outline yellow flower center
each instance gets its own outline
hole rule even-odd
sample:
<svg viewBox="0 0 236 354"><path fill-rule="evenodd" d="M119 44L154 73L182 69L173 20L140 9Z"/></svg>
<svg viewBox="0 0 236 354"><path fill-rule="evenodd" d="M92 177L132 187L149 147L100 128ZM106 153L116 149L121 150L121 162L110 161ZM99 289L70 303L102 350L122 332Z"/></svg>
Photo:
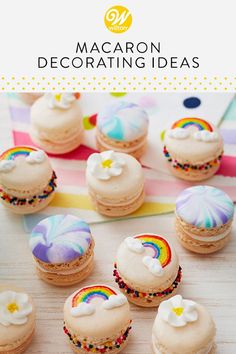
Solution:
<svg viewBox="0 0 236 354"><path fill-rule="evenodd" d="M56 101L60 102L62 94L55 94L55 97Z"/></svg>
<svg viewBox="0 0 236 354"><path fill-rule="evenodd" d="M184 310L184 308L182 307L176 307L171 310L178 316L181 316Z"/></svg>
<svg viewBox="0 0 236 354"><path fill-rule="evenodd" d="M113 162L111 159L106 159L108 160L104 160L102 163L102 167L105 168L111 168L111 166Z"/></svg>
<svg viewBox="0 0 236 354"><path fill-rule="evenodd" d="M9 312L13 313L20 310L19 309L19 308L17 304L15 303L12 303L8 304L7 308Z"/></svg>

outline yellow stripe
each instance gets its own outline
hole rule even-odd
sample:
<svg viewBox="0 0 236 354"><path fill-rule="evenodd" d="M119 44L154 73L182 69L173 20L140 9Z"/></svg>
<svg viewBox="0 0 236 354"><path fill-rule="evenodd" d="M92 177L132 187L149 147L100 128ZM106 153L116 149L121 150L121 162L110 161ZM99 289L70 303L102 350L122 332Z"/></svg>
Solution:
<svg viewBox="0 0 236 354"><path fill-rule="evenodd" d="M54 198L50 205L55 207L68 208L76 208L86 210L94 210L91 203L89 196L85 195L78 195L62 193L56 193ZM174 211L175 205L171 203L148 202L145 202L136 212L132 213L132 216L141 216L158 214L172 212Z"/></svg>

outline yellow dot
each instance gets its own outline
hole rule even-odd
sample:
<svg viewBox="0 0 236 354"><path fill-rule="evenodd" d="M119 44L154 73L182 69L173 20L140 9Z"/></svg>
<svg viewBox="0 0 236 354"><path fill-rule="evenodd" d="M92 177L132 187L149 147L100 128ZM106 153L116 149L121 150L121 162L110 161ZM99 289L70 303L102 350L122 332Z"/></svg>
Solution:
<svg viewBox="0 0 236 354"><path fill-rule="evenodd" d="M15 303L12 303L8 304L7 308L10 313L15 313L13 312L19 311L19 308L17 304Z"/></svg>
<svg viewBox="0 0 236 354"><path fill-rule="evenodd" d="M107 159L107 160L102 161L102 167L105 168L111 168L111 166L113 162L111 159Z"/></svg>
<svg viewBox="0 0 236 354"><path fill-rule="evenodd" d="M172 310L177 316L181 316L183 314L184 308L182 307L174 307L176 308L172 308Z"/></svg>

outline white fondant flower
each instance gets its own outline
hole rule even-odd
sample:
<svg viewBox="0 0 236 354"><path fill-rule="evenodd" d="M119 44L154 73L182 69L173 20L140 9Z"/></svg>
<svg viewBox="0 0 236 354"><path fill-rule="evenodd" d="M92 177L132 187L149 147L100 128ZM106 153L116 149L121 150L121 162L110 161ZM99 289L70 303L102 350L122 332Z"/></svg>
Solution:
<svg viewBox="0 0 236 354"><path fill-rule="evenodd" d="M171 326L176 327L180 327L184 326L189 322L193 322L197 320L198 318L198 313L196 307L196 303L190 300L187 300L183 299L181 295L177 295L167 300L162 302L159 307L158 314L164 321L169 323Z"/></svg>
<svg viewBox="0 0 236 354"><path fill-rule="evenodd" d="M143 263L153 275L159 277L163 275L164 271L160 262L158 259L150 257L151 256L146 256L142 259Z"/></svg>
<svg viewBox="0 0 236 354"><path fill-rule="evenodd" d="M128 237L124 240L125 242L125 243L130 250L136 253L143 253L144 251L144 246L143 246L141 241L140 240L133 237Z"/></svg>
<svg viewBox="0 0 236 354"><path fill-rule="evenodd" d="M173 128L175 129L168 130L168 136L175 139L183 139L187 138L190 134L190 131L186 129L178 127L177 128Z"/></svg>
<svg viewBox="0 0 236 354"><path fill-rule="evenodd" d="M26 158L26 161L31 164L35 164L36 162L36 164L40 163L44 161L46 156L45 152L41 150L37 150L39 151L35 151L31 152Z"/></svg>
<svg viewBox="0 0 236 354"><path fill-rule="evenodd" d="M74 307L72 307L70 311L72 316L75 317L89 316L95 312L95 306L92 304L84 302L81 302L78 306Z"/></svg>
<svg viewBox="0 0 236 354"><path fill-rule="evenodd" d="M6 173L11 171L16 165L15 161L13 160L1 160L0 163L0 172L6 172Z"/></svg>
<svg viewBox="0 0 236 354"><path fill-rule="evenodd" d="M47 96L48 100L49 108L53 109L56 108L67 109L71 107L71 103L77 99L73 93L58 93L54 94L52 93L48 93Z"/></svg>
<svg viewBox="0 0 236 354"><path fill-rule="evenodd" d="M115 151L105 151L101 153L95 153L91 155L90 156L87 161L87 165L88 169L92 175L93 175L98 179L104 180L108 180L113 176L118 176L122 173L125 162L122 158L118 157L117 153L113 152Z"/></svg>
<svg viewBox="0 0 236 354"><path fill-rule="evenodd" d="M127 299L125 295L121 294L117 294L119 295L111 295L108 300L104 301L102 305L104 309L108 310L122 306L127 303Z"/></svg>
<svg viewBox="0 0 236 354"><path fill-rule="evenodd" d="M199 131L195 131L193 135L194 139L199 140L197 141L212 142L217 141L219 137L217 132L211 132L206 130L203 130Z"/></svg>
<svg viewBox="0 0 236 354"><path fill-rule="evenodd" d="M0 323L4 326L10 326L11 324L16 325L21 325L27 323L28 316L32 311L32 305L30 304L28 295L24 293L17 293L13 291L5 291L0 294Z"/></svg>

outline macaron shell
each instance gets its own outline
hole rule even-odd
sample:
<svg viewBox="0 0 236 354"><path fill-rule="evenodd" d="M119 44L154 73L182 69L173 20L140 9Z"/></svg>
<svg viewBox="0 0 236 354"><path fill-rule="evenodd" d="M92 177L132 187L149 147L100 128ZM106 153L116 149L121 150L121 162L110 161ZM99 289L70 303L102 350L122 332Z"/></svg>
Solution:
<svg viewBox="0 0 236 354"><path fill-rule="evenodd" d="M64 317L65 323L69 331L74 334L81 338L85 337L92 341L98 341L104 339L111 338L119 335L120 331L124 330L126 326L128 327L131 318L129 306L128 302L121 306L113 309L107 310L102 307L103 300L98 299L94 299L92 303L96 307L96 311L92 315L77 317L73 317L70 312L73 297L79 291L75 291L66 301L64 307ZM111 287L117 294L121 293L115 289Z"/></svg>
<svg viewBox="0 0 236 354"><path fill-rule="evenodd" d="M214 323L210 315L206 309L197 303L196 308L198 312L198 318L196 322L188 323L182 327L174 327L160 318L158 314L155 320L153 328L153 337L155 342L159 343L165 347L168 352L178 353L184 354L195 353L199 350L206 346L214 340L215 335L216 331ZM176 348L179 350L176 352Z"/></svg>
<svg viewBox="0 0 236 354"><path fill-rule="evenodd" d="M9 191L13 195L17 197L25 196L28 194L32 195L40 193L46 187L50 180L52 176L53 171L49 160L47 156L41 163L37 163L31 164L26 161L25 157L19 157L15 159L16 165L14 169L8 172L0 172L0 182L4 188L5 192Z"/></svg>
<svg viewBox="0 0 236 354"><path fill-rule="evenodd" d="M218 133L219 137L218 141L210 142L199 141L195 139L192 134L184 139L177 139L170 137L168 133L170 130L166 131L164 139L164 143L172 159L176 159L179 163L189 163L195 165L202 164L213 160L222 154L223 148L223 141L217 128L214 128L214 131ZM190 128L193 133L195 130Z"/></svg>
<svg viewBox="0 0 236 354"><path fill-rule="evenodd" d="M109 200L116 199L120 200L126 197L135 196L143 189L144 181L144 175L140 163L133 157L127 154L121 153L117 153L118 157L123 159L125 162L122 173L118 176L111 177L109 180L101 180L92 175L87 167L86 174L86 178L88 186L91 189L92 193L96 195L98 199L102 198L106 198Z"/></svg>
<svg viewBox="0 0 236 354"><path fill-rule="evenodd" d="M57 109L59 108L52 109L49 107L49 103L47 97L43 96L37 100L31 108L31 121L34 127L40 132L44 132L45 135L52 136L52 138L56 140L57 135L61 136L65 136L68 131L72 130L72 132L81 125L82 128L82 114L80 106L77 100L71 102L70 108L66 109Z"/></svg>
<svg viewBox="0 0 236 354"><path fill-rule="evenodd" d="M21 339L25 337L27 338L31 334L34 329L35 325L35 310L33 302L31 298L29 297L31 303L33 307L33 311L29 314L27 323L23 325L16 325L4 326L0 323L0 352L1 350L1 346L6 346L12 344L16 341L20 341ZM25 291L21 289L12 286L2 285L4 286L0 286L0 292L9 290L17 292L25 293Z"/></svg>
<svg viewBox="0 0 236 354"><path fill-rule="evenodd" d="M139 254L132 251L128 248L125 242L123 242L118 249L116 259L117 269L120 275L129 286L133 289L144 292L156 292L164 290L172 284L176 277L179 269L179 262L178 257L174 249L171 246L171 259L170 263L163 268L164 272L162 276L157 276L153 275L143 263L143 258L148 255L151 256L147 248L145 248L144 253Z"/></svg>

